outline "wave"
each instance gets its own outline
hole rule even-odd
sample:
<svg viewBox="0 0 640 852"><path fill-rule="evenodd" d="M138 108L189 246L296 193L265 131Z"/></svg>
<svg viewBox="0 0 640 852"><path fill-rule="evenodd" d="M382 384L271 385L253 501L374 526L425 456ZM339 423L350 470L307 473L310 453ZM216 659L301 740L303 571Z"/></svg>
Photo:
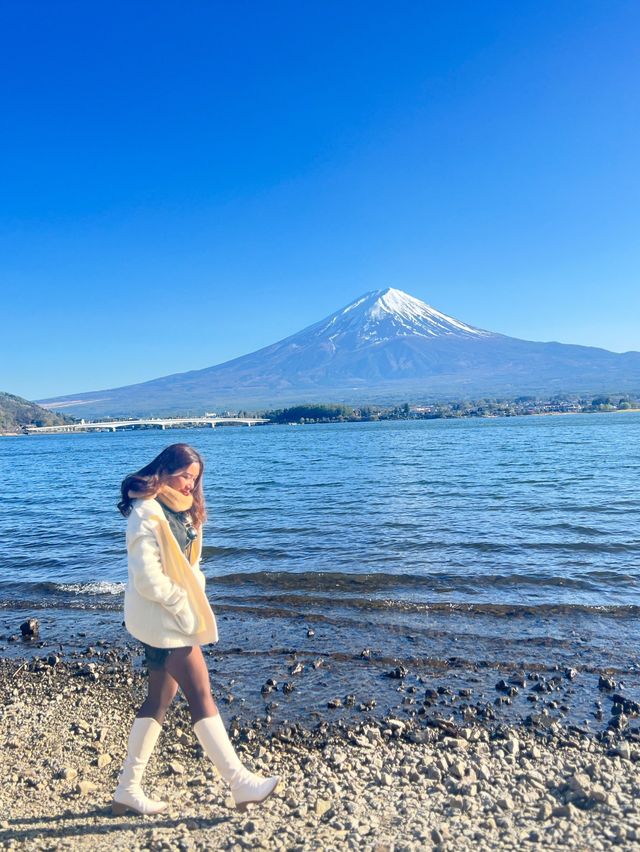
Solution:
<svg viewBox="0 0 640 852"><path fill-rule="evenodd" d="M243 595L252 591L267 594L275 592L315 593L341 595L356 593L365 596L404 590L420 594L455 592L462 593L482 592L484 597L490 589L562 589L593 592L640 588L640 576L612 570L599 569L576 572L568 576L541 572L516 572L488 573L483 571L410 573L319 571L252 571L210 575L207 579L209 589L231 590ZM0 596L9 595L13 597L38 594L46 596L63 595L111 596L123 594L126 583L121 581L95 580L83 582L0 582Z"/></svg>
<svg viewBox="0 0 640 852"><path fill-rule="evenodd" d="M291 551L272 547L251 547L229 546L225 547L219 546L204 545L202 549L202 560L204 564L211 559L230 557L247 557L276 560L279 559L290 559L292 556Z"/></svg>
<svg viewBox="0 0 640 852"><path fill-rule="evenodd" d="M125 583L116 581L93 581L73 583L58 583L50 581L28 582L24 581L16 583L0 583L0 600L16 600L24 597L41 596L46 599L53 597L86 596L115 596L124 594Z"/></svg>
<svg viewBox="0 0 640 852"><path fill-rule="evenodd" d="M65 584L48 584L54 586L54 590L82 595L118 595L123 594L126 584L123 582L97 581L93 582Z"/></svg>
<svg viewBox="0 0 640 852"><path fill-rule="evenodd" d="M439 553L445 554L465 552L492 555L505 554L509 556L541 552L553 554L584 553L593 556L612 554L631 554L639 552L640 540L617 541L594 540L601 534L597 529L566 524L551 527L560 530L571 528L575 532L590 537L592 541L516 541L456 540L428 539L401 537L395 537L387 530L384 539L385 547L392 547L391 558L400 559L399 548L404 554ZM290 549L274 547L223 546L204 546L202 552L203 564L212 563L221 559L250 559L258 561L269 561L296 560L296 553ZM321 555L326 558L343 556L343 551L334 551L332 544L316 541L305 543L299 551L305 559ZM392 532L403 533L403 529L394 524ZM380 555L376 553L376 558L381 559Z"/></svg>
<svg viewBox="0 0 640 852"><path fill-rule="evenodd" d="M368 611L453 615L486 616L497 618L539 618L577 615L594 616L608 616L618 618L640 618L640 604L610 605L595 605L570 603L510 604L440 601L420 602L392 599L324 598L299 595L295 596L280 595L265 599L243 598L241 603L234 604L223 601L211 601L216 611L237 611L250 610L256 613L275 614L277 605L279 614L301 616L291 608L303 608L306 617L314 614L313 605L321 609L344 608Z"/></svg>
<svg viewBox="0 0 640 852"><path fill-rule="evenodd" d="M610 615L618 617L636 617L640 612L640 577L628 573L603 569L583 571L578 568L570 576L539 572L447 572L409 573L318 571L260 571L219 574L208 578L207 594L215 610L242 609L263 613L275 608L289 614L303 610L309 614L342 611L380 613L473 614L497 617L555 616L571 613ZM95 580L83 582L0 582L0 607L30 606L38 608L73 609L79 608L113 610L121 607L125 585L123 581Z"/></svg>
<svg viewBox="0 0 640 852"><path fill-rule="evenodd" d="M433 572L417 574L373 572L359 573L320 571L288 572L274 571L236 572L208 577L208 583L221 587L233 586L239 589L257 587L269 590L326 591L330 589L336 593L353 592L373 593L396 588L423 589L432 591L465 591L481 588L485 593L488 588L521 587L536 586L540 587L565 588L588 591L600 591L605 586L617 586L634 587L640 586L639 577L613 571L598 570L584 572L577 576L568 577L541 573L498 573L490 574L478 571L461 573Z"/></svg>
<svg viewBox="0 0 640 852"><path fill-rule="evenodd" d="M481 617L496 619L527 619L566 618L578 616L623 619L640 619L640 604L608 604L598 605L567 603L541 603L537 604L449 601L430 601L420 602L391 598L331 597L314 595L274 595L266 597L217 598L209 593L209 599L216 614L231 612L251 614L258 619L278 617L299 619L303 615L308 619L331 619L330 613L349 611L359 614L358 619L365 613L388 614L390 618L404 614L462 617ZM122 601L116 593L96 595L74 592L68 596L4 598L0 594L0 610L23 609L42 610L89 610L122 612Z"/></svg>

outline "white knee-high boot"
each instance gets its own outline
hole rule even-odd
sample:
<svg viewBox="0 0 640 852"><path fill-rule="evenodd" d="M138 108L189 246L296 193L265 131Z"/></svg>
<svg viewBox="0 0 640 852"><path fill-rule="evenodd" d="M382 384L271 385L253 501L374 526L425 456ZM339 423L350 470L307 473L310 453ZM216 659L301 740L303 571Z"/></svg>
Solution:
<svg viewBox="0 0 640 852"><path fill-rule="evenodd" d="M112 812L116 815L121 815L130 810L140 814L155 814L167 808L167 803L150 799L143 792L141 786L142 777L161 730L161 726L154 717L136 717L129 736L127 756L118 779L118 785L113 797Z"/></svg>
<svg viewBox="0 0 640 852"><path fill-rule="evenodd" d="M193 725L194 732L208 757L213 762L223 779L229 784L234 801L238 810L244 811L249 803L263 801L274 791L279 781L279 775L266 778L253 773L246 769L238 757L229 738L219 713L202 719Z"/></svg>

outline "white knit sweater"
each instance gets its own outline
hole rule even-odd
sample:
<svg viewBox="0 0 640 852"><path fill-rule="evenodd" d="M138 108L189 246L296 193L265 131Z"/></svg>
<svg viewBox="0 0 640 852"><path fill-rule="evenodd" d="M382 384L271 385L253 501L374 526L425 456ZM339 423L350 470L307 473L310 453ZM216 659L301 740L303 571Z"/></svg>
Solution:
<svg viewBox="0 0 640 852"><path fill-rule="evenodd" d="M199 560L189 568L196 576L203 597L199 604L207 607L214 624L204 636L195 632L197 621L186 589L172 580L163 570L157 522L153 520L163 513L155 499L135 499L129 516L126 536L128 555L128 581L125 591L124 610L125 626L131 635L149 645L160 648L171 648L219 641L215 619L204 593L206 579L199 566Z"/></svg>

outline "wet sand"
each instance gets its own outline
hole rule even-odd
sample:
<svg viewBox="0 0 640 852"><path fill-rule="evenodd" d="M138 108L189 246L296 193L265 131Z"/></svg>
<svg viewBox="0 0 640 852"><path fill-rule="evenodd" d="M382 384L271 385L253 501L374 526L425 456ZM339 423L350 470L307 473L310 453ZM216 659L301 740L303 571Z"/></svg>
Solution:
<svg viewBox="0 0 640 852"><path fill-rule="evenodd" d="M520 692L538 696L527 719L506 721L473 711L463 686L456 693L442 682L405 686L401 670L388 679L407 701L385 714L356 707L325 707L313 726L263 714L237 713L233 702L217 696L221 713L244 762L256 772L281 774L281 784L273 798L241 815L233 809L223 782L199 749L184 701L174 701L145 777L146 792L169 801L169 810L157 816L110 816L109 802L124 755L130 723L145 694L145 676L129 649L102 645L67 662L53 654L0 662L0 748L3 784L0 794L0 849L113 849L192 850L261 848L288 849L454 850L528 848L606 849L614 842L626 848L640 847L638 763L640 755L639 705L627 698L614 679L599 675L593 698L602 704L602 729L595 733L557 718L543 702L554 700L580 677L571 670L557 672L558 682L545 678L518 685L507 672L495 686L489 703L498 716ZM282 702L282 682L272 690Z"/></svg>

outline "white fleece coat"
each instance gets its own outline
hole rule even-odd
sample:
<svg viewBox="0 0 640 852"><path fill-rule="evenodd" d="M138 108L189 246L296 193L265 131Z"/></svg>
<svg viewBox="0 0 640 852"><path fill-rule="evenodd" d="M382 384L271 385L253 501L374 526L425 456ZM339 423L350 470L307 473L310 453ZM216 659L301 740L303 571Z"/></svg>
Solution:
<svg viewBox="0 0 640 852"><path fill-rule="evenodd" d="M200 558L192 566L184 556L181 569L194 574L198 583L189 582L187 589L169 577L163 566L163 550L160 537L168 534L179 549L160 505L155 499L134 499L128 521L126 537L128 554L128 582L125 590L124 609L125 627L132 636L153 647L170 648L199 645L218 641L216 620L204 592L206 579L199 566ZM169 553L176 552L174 547Z"/></svg>

